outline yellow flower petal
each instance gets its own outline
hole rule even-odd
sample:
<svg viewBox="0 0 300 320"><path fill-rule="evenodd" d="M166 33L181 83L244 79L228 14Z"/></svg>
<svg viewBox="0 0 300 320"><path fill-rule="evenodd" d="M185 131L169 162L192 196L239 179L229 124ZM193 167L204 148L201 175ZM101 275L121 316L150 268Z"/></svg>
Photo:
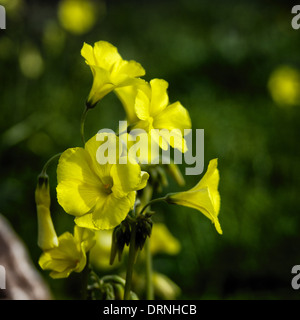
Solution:
<svg viewBox="0 0 300 320"><path fill-rule="evenodd" d="M111 175L110 171L113 165L111 162L116 161L119 155L119 143L118 139L114 134L110 133L102 133L94 136L85 143L85 149L88 153L91 159L90 164L96 174L101 181L103 185L112 184ZM104 165L99 164L97 158L97 153L100 146L105 143L108 149L115 150L115 156L113 159L109 159L108 163Z"/></svg>
<svg viewBox="0 0 300 320"><path fill-rule="evenodd" d="M147 120L150 116L149 110L150 104L150 98L145 91L148 91L139 89L137 92L137 95L135 101L135 110L137 117L141 120Z"/></svg>
<svg viewBox="0 0 300 320"><path fill-rule="evenodd" d="M81 272L86 264L86 252L93 246L95 242L94 237L94 233L88 230L83 230L76 226L74 228L74 236L68 232L63 233L58 239L59 243L58 247L45 251L41 256L39 260L39 264L43 270L51 270L50 276L53 278L64 278L69 276L71 272Z"/></svg>
<svg viewBox="0 0 300 320"><path fill-rule="evenodd" d="M92 65L90 66L93 76L93 84L90 92L88 98L87 102L90 108L91 108L100 100L106 95L113 90L116 86L112 81L110 75L109 71L97 66Z"/></svg>
<svg viewBox="0 0 300 320"><path fill-rule="evenodd" d="M51 217L50 211L48 207L41 205L37 205L38 227L38 246L43 250L47 250L58 246L58 241L57 237Z"/></svg>
<svg viewBox="0 0 300 320"><path fill-rule="evenodd" d="M163 129L173 130L174 129L179 129L183 132L184 129L190 129L191 127L191 120L188 111L182 106L180 102L175 102L167 107L160 113L154 118L153 125L154 128Z"/></svg>
<svg viewBox="0 0 300 320"><path fill-rule="evenodd" d="M39 178L38 184L35 191L35 197L37 213L38 229L38 246L43 250L47 250L58 246L58 240L54 226L51 218L50 207L51 198L50 200L49 180L47 175L40 175Z"/></svg>
<svg viewBox="0 0 300 320"><path fill-rule="evenodd" d="M167 93L168 83L168 82L162 79L154 79L150 81L151 91L152 92L151 99L150 113L152 117L154 117L164 110L167 106L169 102L169 98Z"/></svg>
<svg viewBox="0 0 300 320"><path fill-rule="evenodd" d="M104 230L111 229L115 227L121 223L126 217L128 213L133 207L135 201L136 193L135 191L128 193L127 197L117 198L113 193L109 195L104 203L96 207L93 213L93 222L97 229Z"/></svg>
<svg viewBox="0 0 300 320"><path fill-rule="evenodd" d="M88 108L93 108L100 99L113 90L119 87L134 85L136 78L145 74L145 71L140 64L132 60L131 61L123 60L115 46L105 41L100 41L95 43L93 48L85 42L82 48L81 53L90 67L93 74L93 85L87 101Z"/></svg>
<svg viewBox="0 0 300 320"><path fill-rule="evenodd" d="M121 57L118 52L117 48L108 42L104 41L99 41L94 44L94 53L95 65L96 65L102 68L111 72L114 66L114 64L123 59Z"/></svg>
<svg viewBox="0 0 300 320"><path fill-rule="evenodd" d="M72 148L65 151L60 158L57 170L57 180L58 178L57 194L58 202L65 210L68 213L76 216L85 214L94 207L98 199L102 194L103 187L99 178L92 170L90 164L92 163L87 151L81 148Z"/></svg>
<svg viewBox="0 0 300 320"><path fill-rule="evenodd" d="M135 112L134 104L135 106L135 100L137 93L138 86L136 85L130 85L132 86L128 86L117 88L116 88L114 92L115 92L118 98L121 102L124 108L126 115L126 119L129 123L130 124L134 123L138 121L138 118Z"/></svg>
<svg viewBox="0 0 300 320"><path fill-rule="evenodd" d="M114 184L112 191L118 196L122 196L126 195L130 192L142 189L146 186L149 175L147 172L142 172L140 166L132 159L127 159L127 164L118 164L113 167L111 173L113 178Z"/></svg>
<svg viewBox="0 0 300 320"><path fill-rule="evenodd" d="M222 234L222 232L218 217L220 206L220 196L218 190L219 177L219 173L217 167L217 159L211 160L207 171L204 176L196 186L191 189L187 191L167 195L167 200L168 202L196 209L203 213L203 214L213 222L218 233Z"/></svg>
<svg viewBox="0 0 300 320"><path fill-rule="evenodd" d="M220 177L219 176L219 172L217 168L218 163L218 159L214 159L209 162L209 163L207 171L203 177L195 187L190 190L191 191L201 189L207 187L209 188L210 197L211 197L216 214L218 215L220 208L220 195L218 191L218 186Z"/></svg>
<svg viewBox="0 0 300 320"><path fill-rule="evenodd" d="M94 51L92 46L86 43L84 43L82 48L81 51L81 55L86 59L86 63L90 65L96 65L94 54Z"/></svg>
<svg viewBox="0 0 300 320"><path fill-rule="evenodd" d="M98 230L98 229L95 225L93 221L93 213L87 213L87 214L80 216L75 217L74 221L78 227L87 228L93 230Z"/></svg>
<svg viewBox="0 0 300 320"><path fill-rule="evenodd" d="M86 252L89 251L95 244L95 236L94 232L90 230L85 228L81 228L77 226L75 226L74 229L74 241L78 244L83 245L84 250L82 250ZM78 249L81 249L79 246Z"/></svg>

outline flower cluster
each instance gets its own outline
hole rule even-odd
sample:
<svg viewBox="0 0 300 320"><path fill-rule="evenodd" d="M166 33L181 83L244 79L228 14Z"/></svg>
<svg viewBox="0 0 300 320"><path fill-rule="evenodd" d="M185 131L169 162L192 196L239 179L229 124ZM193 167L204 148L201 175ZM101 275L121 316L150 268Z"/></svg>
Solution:
<svg viewBox="0 0 300 320"><path fill-rule="evenodd" d="M222 233L218 217L220 206L220 196L218 192L219 174L217 167L217 159L211 160L206 173L195 187L187 191L169 194L159 199L151 200L154 188L165 184L164 176L165 172L174 176L181 186L185 182L174 164L170 164L165 171L161 165L143 165L134 157L126 152L135 131L142 128L150 140L164 150L173 147L184 153L188 148L182 134L185 129L191 129L191 120L188 112L179 101L170 104L168 93L168 82L162 79L154 79L148 82L141 78L146 72L138 62L124 60L113 45L104 41L99 41L92 46L84 43L81 53L92 72L93 84L87 99L84 114L89 110L94 108L105 95L114 92L120 100L126 113L126 120L129 125L125 133L128 144L123 143L124 136L122 132L113 139L116 143L114 152L118 155L115 162L101 162L98 158L99 149L110 146L110 134L101 133L92 137L81 147L70 148L60 154L57 169L57 200L67 214L74 216L74 234L66 232L57 238L50 214L50 197L48 179L40 179L36 191L36 200L38 216L38 243L43 251L39 263L42 269L51 270L50 276L54 278L68 277L71 272L81 272L87 264L87 255L95 243L95 234L100 230L110 230L113 235L112 254L121 256L124 246L129 245L129 263L134 263L137 252L143 248L145 243L150 237L153 223L152 218L153 212L148 210L150 205L159 200L172 204L193 208L201 212L212 221L218 233ZM125 290L125 298L133 295L127 287L131 274L128 267ZM176 130L170 141L168 134L169 130ZM154 129L161 130L159 136ZM84 141L84 130L80 130ZM105 282L99 280L98 287ZM83 122L80 129L85 128Z"/></svg>

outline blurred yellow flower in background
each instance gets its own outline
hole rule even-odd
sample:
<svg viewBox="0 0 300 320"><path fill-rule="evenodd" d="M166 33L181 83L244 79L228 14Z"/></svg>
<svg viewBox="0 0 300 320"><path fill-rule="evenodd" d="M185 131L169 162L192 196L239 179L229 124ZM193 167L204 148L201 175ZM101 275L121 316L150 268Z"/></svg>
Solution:
<svg viewBox="0 0 300 320"><path fill-rule="evenodd" d="M44 61L42 56L39 50L36 46L31 43L25 43L22 47L19 54L19 63L21 71L25 77L32 79L36 79L39 78L42 74L44 70Z"/></svg>
<svg viewBox="0 0 300 320"><path fill-rule="evenodd" d="M160 273L154 272L152 278L155 294L156 295L161 299L166 300L173 300L177 298L181 292L181 290L178 285L165 275Z"/></svg>
<svg viewBox="0 0 300 320"><path fill-rule="evenodd" d="M161 253L164 253L170 255L174 255L178 254L181 248L180 242L172 235L164 223L154 223L152 229L151 239L150 244L150 248L151 252L153 255Z"/></svg>
<svg viewBox="0 0 300 320"><path fill-rule="evenodd" d="M275 69L270 76L268 83L268 88L272 98L274 102L281 106L291 106L300 105L300 72L296 69L292 67L287 65L283 65Z"/></svg>
<svg viewBox="0 0 300 320"><path fill-rule="evenodd" d="M93 266L98 269L103 270L108 270L114 268L115 268L115 266L119 265L119 263L115 263L112 265L110 265L110 258L112 242L112 236L113 230L98 230L100 231L95 231L95 238L96 242L90 253L90 261ZM115 261L117 260L119 259L115 259Z"/></svg>
<svg viewBox="0 0 300 320"><path fill-rule="evenodd" d="M58 11L58 17L59 21L63 28L72 33L78 35L86 33L91 30L94 26L97 20L97 8L94 2L87 0L63 0L59 2Z"/></svg>

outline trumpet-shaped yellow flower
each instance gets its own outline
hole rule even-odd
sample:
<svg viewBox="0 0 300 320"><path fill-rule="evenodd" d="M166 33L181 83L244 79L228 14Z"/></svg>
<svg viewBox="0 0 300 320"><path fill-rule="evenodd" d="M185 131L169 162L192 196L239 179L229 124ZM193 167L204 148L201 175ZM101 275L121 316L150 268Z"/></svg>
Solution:
<svg viewBox="0 0 300 320"><path fill-rule="evenodd" d="M136 196L136 191L145 187L149 177L148 173L142 171L139 165L131 159L125 165L118 161L114 164L99 164L96 159L97 150L104 142L100 141L94 136L85 144L85 148L72 148L68 149L61 155L57 170L58 183L57 190L58 201L67 213L75 216L75 223L79 226L94 229L110 229L115 227L121 223L126 217L128 213L133 207Z"/></svg>
<svg viewBox="0 0 300 320"><path fill-rule="evenodd" d="M94 233L93 231L75 226L74 229L74 235L68 232L63 233L58 239L58 246L49 250L45 251L41 256L39 260L39 264L43 270L52 270L50 274L51 278L65 278L69 276L71 272L81 272L84 268L86 264L86 252L88 252L95 243L94 238Z"/></svg>
<svg viewBox="0 0 300 320"><path fill-rule="evenodd" d="M132 61L123 60L115 46L105 41L99 41L94 44L94 47L85 43L81 51L81 55L85 58L86 62L90 67L93 74L93 84L87 102L87 106L90 108L94 107L100 99L113 90L117 88L134 84L137 80L136 78L144 75L145 71L141 65L135 61L131 60Z"/></svg>
<svg viewBox="0 0 300 320"><path fill-rule="evenodd" d="M167 202L197 209L213 222L218 233L222 234L221 227L218 218L220 207L220 196L218 191L219 177L219 172L217 168L217 158L210 161L207 171L203 177L197 185L191 189L185 192L175 193L167 195L166 200Z"/></svg>
<svg viewBox="0 0 300 320"><path fill-rule="evenodd" d="M180 102L169 104L169 99L167 91L168 84L165 80L159 79L154 79L149 82L140 83L134 88L119 88L116 92L124 106L129 121L132 121L131 129L142 129L149 133L153 142L158 144L162 149L167 150L169 145L184 152L187 150L186 143L183 137L184 129L191 129L191 120L188 111L182 106ZM136 115L136 117L133 115L133 108ZM170 137L170 132L172 133Z"/></svg>
<svg viewBox="0 0 300 320"><path fill-rule="evenodd" d="M50 196L48 176L44 175L39 177L38 184L35 191L35 198L37 211L38 227L38 246L43 250L47 250L58 246L58 241L51 217L50 210Z"/></svg>

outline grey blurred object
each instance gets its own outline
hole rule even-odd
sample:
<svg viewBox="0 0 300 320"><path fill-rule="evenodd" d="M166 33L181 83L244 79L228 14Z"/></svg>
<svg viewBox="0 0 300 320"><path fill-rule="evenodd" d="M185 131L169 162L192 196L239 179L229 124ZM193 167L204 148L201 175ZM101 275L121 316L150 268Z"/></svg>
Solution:
<svg viewBox="0 0 300 320"><path fill-rule="evenodd" d="M31 261L26 248L20 239L14 231L8 221L0 213L0 267L1 265L0 274L0 299L17 300L46 300L51 299L50 291L37 271Z"/></svg>

